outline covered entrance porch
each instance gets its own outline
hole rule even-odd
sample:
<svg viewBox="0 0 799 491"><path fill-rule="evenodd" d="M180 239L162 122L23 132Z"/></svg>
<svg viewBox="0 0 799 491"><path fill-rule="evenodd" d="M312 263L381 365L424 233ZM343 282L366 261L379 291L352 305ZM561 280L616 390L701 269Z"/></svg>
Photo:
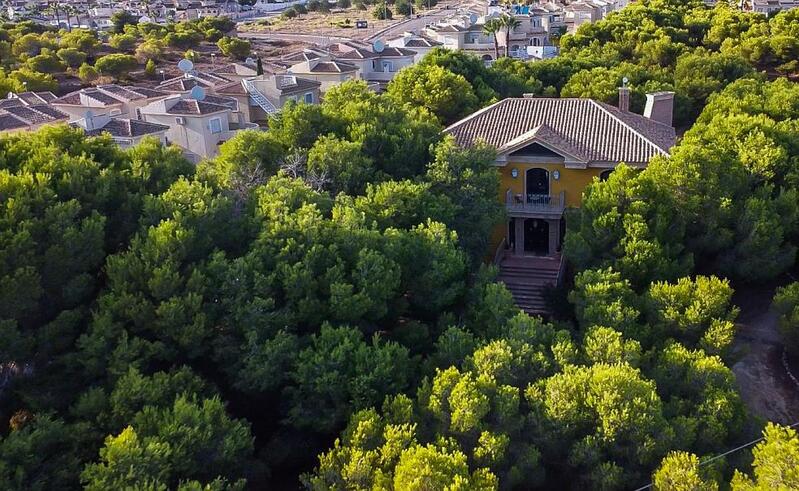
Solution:
<svg viewBox="0 0 799 491"><path fill-rule="evenodd" d="M508 223L507 240L508 249L511 254L522 256L552 256L558 254L561 248L563 235L565 228L562 217L558 218L518 217L511 216Z"/></svg>

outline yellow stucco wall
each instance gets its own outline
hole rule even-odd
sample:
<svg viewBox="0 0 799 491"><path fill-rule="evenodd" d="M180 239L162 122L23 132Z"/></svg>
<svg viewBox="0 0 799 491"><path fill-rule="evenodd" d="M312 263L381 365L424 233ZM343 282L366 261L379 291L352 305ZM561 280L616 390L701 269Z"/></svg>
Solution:
<svg viewBox="0 0 799 491"><path fill-rule="evenodd" d="M593 177L598 177L605 169L597 168L575 169L568 169L561 163L546 164L516 163L510 162L503 167L498 167L501 177L500 194L499 198L504 204L507 189L511 189L513 194L524 194L525 174L528 169L535 168L545 168L549 173L550 195L557 196L561 191L565 191L566 207L580 207L582 192L592 181ZM558 170L560 174L559 180L555 180L552 174L554 170ZM514 179L511 172L514 168L518 169L518 176Z"/></svg>
<svg viewBox="0 0 799 491"><path fill-rule="evenodd" d="M537 168L543 168L548 170L549 176L550 195L557 196L561 191L565 191L566 207L579 207L581 203L582 192L592 181L594 177L598 177L606 168L567 169L563 163L544 164L540 163L519 163L509 162L504 166L496 168L500 172L501 180L498 199L504 204L507 190L511 189L512 194L525 194L525 174L528 169ZM501 241L506 237L508 222L496 226L492 234L490 254L494 254ZM560 174L559 179L555 180L552 175L554 170L558 170ZM518 169L518 176L514 179L511 172L514 168Z"/></svg>

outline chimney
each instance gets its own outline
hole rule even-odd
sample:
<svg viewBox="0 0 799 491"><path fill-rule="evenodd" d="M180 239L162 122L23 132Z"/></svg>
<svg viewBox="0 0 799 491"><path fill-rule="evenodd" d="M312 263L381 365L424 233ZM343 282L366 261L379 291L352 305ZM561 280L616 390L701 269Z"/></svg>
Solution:
<svg viewBox="0 0 799 491"><path fill-rule="evenodd" d="M623 86L618 88L619 95L618 108L622 111L629 112L630 100L630 90L627 86Z"/></svg>
<svg viewBox="0 0 799 491"><path fill-rule="evenodd" d="M650 119L667 125L672 127L673 118L674 92L666 91L651 93L646 94L646 104L644 112L644 116Z"/></svg>

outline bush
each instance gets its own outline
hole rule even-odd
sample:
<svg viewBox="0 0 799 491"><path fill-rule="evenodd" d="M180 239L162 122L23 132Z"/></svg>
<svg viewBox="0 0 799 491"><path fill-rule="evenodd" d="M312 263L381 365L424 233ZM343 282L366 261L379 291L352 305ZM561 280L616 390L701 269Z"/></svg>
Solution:
<svg viewBox="0 0 799 491"><path fill-rule="evenodd" d="M44 49L41 54L29 58L25 65L34 72L53 74L65 71L65 64L51 51L47 49Z"/></svg>
<svg viewBox="0 0 799 491"><path fill-rule="evenodd" d="M129 34L117 34L111 36L109 40L109 45L114 48L118 50L127 52L131 51L136 47L138 40L136 36Z"/></svg>
<svg viewBox="0 0 799 491"><path fill-rule="evenodd" d="M218 29L214 28L205 31L204 34L206 40L210 42L216 42L224 36L224 33Z"/></svg>
<svg viewBox="0 0 799 491"><path fill-rule="evenodd" d="M164 46L162 42L158 40L152 39L146 41L138 46L135 53L136 57L140 62L144 62L146 60L160 60L163 54Z"/></svg>
<svg viewBox="0 0 799 491"><path fill-rule="evenodd" d="M217 42L217 45L224 56L236 59L244 59L251 53L251 46L249 42L238 38L228 37L224 37Z"/></svg>
<svg viewBox="0 0 799 491"><path fill-rule="evenodd" d="M794 282L784 287L778 288L773 299L773 307L779 315L779 326L783 336L783 341L788 351L792 354L799 354L799 282Z"/></svg>
<svg viewBox="0 0 799 491"><path fill-rule="evenodd" d="M102 57L97 60L95 64L95 67L100 74L111 76L118 79L124 77L138 66L138 62L134 56L124 54L114 53Z"/></svg>
<svg viewBox="0 0 799 491"><path fill-rule="evenodd" d="M336 4L338 8L344 9L352 7L351 6L351 0L337 0Z"/></svg>
<svg viewBox="0 0 799 491"><path fill-rule="evenodd" d="M296 7L300 6L299 5L297 6L291 7L283 11L282 16L283 17L287 19L289 19L297 17L298 13Z"/></svg>
<svg viewBox="0 0 799 491"><path fill-rule="evenodd" d="M314 12L319 10L321 5L321 4L320 0L311 0L307 2L307 10L310 11Z"/></svg>
<svg viewBox="0 0 799 491"><path fill-rule="evenodd" d="M33 71L27 68L21 68L10 73L9 78L17 81L20 85L24 85L28 91L55 91L58 85L54 78L48 74Z"/></svg>
<svg viewBox="0 0 799 491"><path fill-rule="evenodd" d="M151 59L147 61L145 68L145 73L150 77L154 76L156 71L156 65L152 59Z"/></svg>
<svg viewBox="0 0 799 491"><path fill-rule="evenodd" d="M84 62L80 67L78 71L78 75L81 80L85 82L92 82L96 80L99 76L98 71L92 66Z"/></svg>
<svg viewBox="0 0 799 491"><path fill-rule="evenodd" d="M389 20L393 17L391 9L384 3L383 3L376 6L373 12L374 17L379 20Z"/></svg>
<svg viewBox="0 0 799 491"><path fill-rule="evenodd" d="M412 8L410 0L395 0L395 6L397 13L406 16L411 15L412 11Z"/></svg>
<svg viewBox="0 0 799 491"><path fill-rule="evenodd" d="M75 48L63 48L58 50L56 54L60 60L68 66L72 68L76 68L80 66L86 61L87 55L83 52Z"/></svg>

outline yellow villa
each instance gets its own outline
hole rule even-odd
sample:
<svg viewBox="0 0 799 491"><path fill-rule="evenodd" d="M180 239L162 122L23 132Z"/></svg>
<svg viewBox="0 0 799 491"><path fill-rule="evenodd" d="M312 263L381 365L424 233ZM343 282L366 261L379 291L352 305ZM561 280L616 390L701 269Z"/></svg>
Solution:
<svg viewBox="0 0 799 491"><path fill-rule="evenodd" d="M444 130L463 146L469 146L481 141L497 148L496 164L501 174L500 200L506 205L508 220L495 234L496 257L501 269L500 279L505 281L520 306L531 313L545 311L541 291L548 283L558 283L562 264L560 253L565 229L564 211L568 207L579 207L583 190L594 178L605 179L620 162L643 169L655 155L666 155L675 140L675 131L672 126L673 92L648 93L644 116L629 111L629 88L619 88L619 108L590 99L525 97L504 99L465 118Z"/></svg>

